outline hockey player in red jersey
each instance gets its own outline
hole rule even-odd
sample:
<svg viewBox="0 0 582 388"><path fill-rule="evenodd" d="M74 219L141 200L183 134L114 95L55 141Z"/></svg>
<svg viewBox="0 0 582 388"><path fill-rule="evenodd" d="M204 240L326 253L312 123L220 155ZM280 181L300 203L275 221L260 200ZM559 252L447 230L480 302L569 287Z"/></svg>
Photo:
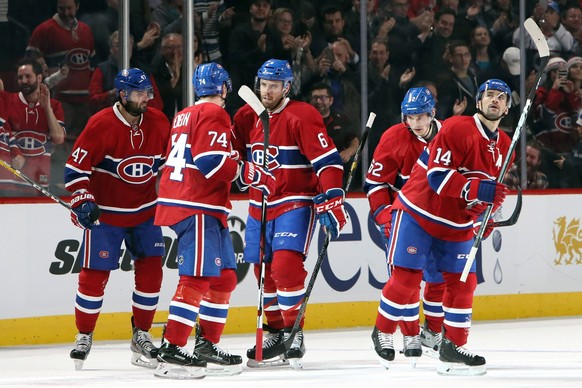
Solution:
<svg viewBox="0 0 582 388"><path fill-rule="evenodd" d="M406 306L413 294L417 293L428 257L432 254L436 260L437 269L442 272L446 285L443 300L444 319L442 340L438 356L443 363L438 368L439 374L465 374L476 375L486 373L484 358L470 352L462 346L467 342L471 321L473 295L477 282L474 262L466 283L459 280L473 241L473 226L490 203L497 207L502 204L508 190L504 185L496 182L504 159L514 157L507 154L510 143L509 137L498 129L499 122L507 113L510 106L511 91L503 81L492 79L481 85L476 96L478 113L473 116L461 116L448 119L443 124L442 128L419 158L407 183L399 193L392 206L392 222L388 255L389 262L393 263L394 270L386 286L383 290L373 335L374 346L378 356L388 361L393 359L393 334L404 314Z"/></svg>
<svg viewBox="0 0 582 388"><path fill-rule="evenodd" d="M409 178L418 157L437 133L441 126L440 122L435 119L435 100L427 87L411 88L406 94L401 105L402 122L388 129L382 136L376 149L366 177L364 190L367 194L372 216L380 231L386 248L389 246L389 242L393 200ZM423 306L425 317L423 332L419 335L419 293L414 293L403 310L403 319L399 322L404 337L404 355L413 359L422 355L421 343L430 351L438 350L443 319L442 298L445 286L442 276L436 268L434 257L430 256L423 272L425 283ZM393 359L394 351L392 346L387 357ZM388 262L388 272L390 275L392 263ZM385 359L380 357L382 363Z"/></svg>
<svg viewBox="0 0 582 388"><path fill-rule="evenodd" d="M156 367L158 350L153 344L149 333L157 306L162 279L162 256L164 252L164 241L161 228L153 224L157 198L156 181L159 169L165 162L170 125L162 111L146 107L152 97L153 89L147 75L139 68L121 70L114 79L118 93L118 101L113 107L104 109L93 116L77 140L65 166L65 187L73 192L71 202L71 218L74 223L84 229L83 241L79 251L83 258L75 306L76 325L79 331L75 346L70 355L80 370L91 349L93 333L103 302L105 288L111 271L119 268L119 255L122 241L132 256L135 275L135 287L132 297L132 320L133 334L130 348L133 352L132 363L139 366Z"/></svg>
<svg viewBox="0 0 582 388"><path fill-rule="evenodd" d="M196 69L193 80L196 95L200 97L200 101L176 114L173 120L167 163L162 175L155 224L170 226L178 235L179 282L169 308L168 322L158 357L160 362L155 374L159 377L185 379L204 378L206 365L211 363L214 369L208 368L208 374L234 375L242 372L240 356L227 353L218 346L227 318L230 297L237 284L235 255L226 221L231 208L229 196L232 181L239 178L242 183L267 192L274 190L274 178L259 166L232 158L230 117L224 108L227 95L232 89L229 73L220 65L213 62L199 65ZM193 355L183 349L198 318L199 322Z"/></svg>
<svg viewBox="0 0 582 388"><path fill-rule="evenodd" d="M242 157L261 165L266 156L268 169L276 178L276 189L267 197L267 217L265 245L265 257L266 269L264 287L264 309L269 331L263 343L263 357L266 361L283 355L298 367L305 352L303 330L297 333L289 350L285 351L284 340L289 337L305 293L304 281L307 274L304 264L313 233L317 216L322 226L331 233L331 238L336 238L347 221L343 203L345 194L341 188L343 169L342 159L328 136L320 114L314 107L306 103L289 100L288 96L293 78L291 67L286 60L271 59L265 62L257 72L256 89L262 103L269 113L270 127L270 136L267 156L264 155L263 129L258 117L248 104L235 114L233 144ZM260 271L259 243L260 239L262 192L251 188L248 221L246 226L244 260L254 264L255 273L258 278ZM259 366L255 359L255 348L247 350L248 366Z"/></svg>

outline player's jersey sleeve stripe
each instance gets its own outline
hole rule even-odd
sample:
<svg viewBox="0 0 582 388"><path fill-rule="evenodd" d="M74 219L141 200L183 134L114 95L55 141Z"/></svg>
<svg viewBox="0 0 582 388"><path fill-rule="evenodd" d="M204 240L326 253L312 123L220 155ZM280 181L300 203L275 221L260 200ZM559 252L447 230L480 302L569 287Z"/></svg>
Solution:
<svg viewBox="0 0 582 388"><path fill-rule="evenodd" d="M430 186L436 193L440 195L444 187L451 178L455 171L449 169L441 168L432 168L427 173L427 178Z"/></svg>
<svg viewBox="0 0 582 388"><path fill-rule="evenodd" d="M194 160L194 164L203 175L208 179L212 177L224 164L227 157L229 157L229 154L225 152L208 152L198 154Z"/></svg>
<svg viewBox="0 0 582 388"><path fill-rule="evenodd" d="M331 167L343 169L343 162L339 154L335 148L312 160L311 159L311 164L312 164L316 174L319 176L323 170L328 167Z"/></svg>

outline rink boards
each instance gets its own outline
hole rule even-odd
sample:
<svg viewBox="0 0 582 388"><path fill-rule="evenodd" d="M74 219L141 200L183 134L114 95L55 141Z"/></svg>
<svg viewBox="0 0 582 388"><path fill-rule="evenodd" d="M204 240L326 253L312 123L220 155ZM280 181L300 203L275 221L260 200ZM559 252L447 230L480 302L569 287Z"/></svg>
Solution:
<svg viewBox="0 0 582 388"><path fill-rule="evenodd" d="M550 194L524 193L523 210L517 225L499 229L482 244L482 255L478 259L478 275L480 282L476 292L473 316L474 320L513 319L517 318L582 315L582 229L580 225L582 194ZM0 346L13 345L70 342L76 332L73 316L77 277L80 268L79 253L81 231L70 223L68 212L61 206L51 203L4 204L0 204L0 235L2 246L2 280L0 284ZM378 232L369 219L367 199L360 197L348 199L347 208L351 222L337 241L331 243L309 302L306 324L307 329L372 326L376 315L380 290L387 278L385 259ZM226 333L250 333L256 325L257 292L255 279L242 254L246 217L246 200L233 201L233 210L229 219L232 237L239 266L237 271L239 283L232 296ZM128 339L131 331L129 322L133 281L130 257L124 254L120 269L111 274L95 335L96 339ZM167 255L164 259L164 277L154 334L159 337L177 281L175 236L170 229L164 229ZM311 270L323 241L323 234L317 234L313 239L306 265L311 277ZM505 202L501 218L506 219L512 211L516 199L513 194Z"/></svg>

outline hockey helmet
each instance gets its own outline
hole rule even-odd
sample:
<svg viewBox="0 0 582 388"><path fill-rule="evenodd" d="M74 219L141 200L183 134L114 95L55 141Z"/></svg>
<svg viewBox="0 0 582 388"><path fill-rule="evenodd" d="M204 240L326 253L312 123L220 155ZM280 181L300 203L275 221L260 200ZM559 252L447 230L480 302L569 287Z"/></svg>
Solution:
<svg viewBox="0 0 582 388"><path fill-rule="evenodd" d="M256 88L258 91L259 83L260 79L276 81L283 81L283 88L286 88L292 82L293 78L293 72L290 65L288 61L284 60L274 59L270 59L265 62L259 69L257 73Z"/></svg>
<svg viewBox="0 0 582 388"><path fill-rule="evenodd" d="M201 64L196 68L192 81L194 87L195 93L198 97L214 95L222 95L222 88L223 84L226 84L227 91L229 94L232 90L232 82L228 72L219 64L212 62Z"/></svg>
<svg viewBox="0 0 582 388"><path fill-rule="evenodd" d="M419 87L415 88L412 88L408 90L401 104L401 110L402 120L404 121L406 115L413 115L427 113L432 116L435 105L435 101L433 96L429 89L425 87Z"/></svg>
<svg viewBox="0 0 582 388"><path fill-rule="evenodd" d="M476 102L480 101L484 92L488 90L496 90L506 94L507 98L507 108L511 108L511 97L512 93L510 88L504 81L497 79L491 79L484 82L479 88L477 92L476 98Z"/></svg>
<svg viewBox="0 0 582 388"><path fill-rule="evenodd" d="M116 76L114 82L115 86L118 91L125 91L129 96L132 91L146 91L149 99L153 99L153 88L149 78L141 69L137 68L121 69Z"/></svg>

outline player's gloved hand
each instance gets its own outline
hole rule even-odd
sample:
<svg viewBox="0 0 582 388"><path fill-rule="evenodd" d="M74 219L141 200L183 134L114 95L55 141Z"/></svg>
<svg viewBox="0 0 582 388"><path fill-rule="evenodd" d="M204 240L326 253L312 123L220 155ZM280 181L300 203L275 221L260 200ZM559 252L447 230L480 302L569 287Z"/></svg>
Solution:
<svg viewBox="0 0 582 388"><path fill-rule="evenodd" d="M344 200L345 194L344 190L337 188L333 189L329 189L326 193L322 193L314 197L315 209L320 223L323 227L325 232L329 232L332 238L336 238L339 236L340 232L347 222L348 217L344 207Z"/></svg>
<svg viewBox="0 0 582 388"><path fill-rule="evenodd" d="M81 189L74 192L70 201L71 211L71 220L75 226L85 229L91 229L93 226L98 224L98 219L102 212L96 203L93 195L85 189Z"/></svg>
<svg viewBox="0 0 582 388"><path fill-rule="evenodd" d="M463 189L462 196L468 203L470 205L474 206L479 203L492 204L496 207L500 206L510 190L504 184L491 180L470 179Z"/></svg>
<svg viewBox="0 0 582 388"><path fill-rule="evenodd" d="M276 189L276 180L273 175L259 166L251 162L246 161L240 163L240 173L239 177L241 182L244 186L252 186L263 191L264 194L268 196Z"/></svg>
<svg viewBox="0 0 582 388"><path fill-rule="evenodd" d="M384 239L388 241L389 239L391 228L392 212L391 205L382 205L373 213L373 218L379 229Z"/></svg>
<svg viewBox="0 0 582 388"><path fill-rule="evenodd" d="M494 222L491 220L489 220L486 225L486 229L485 230L482 238L483 240L485 239L493 232L494 228ZM481 219L480 221L478 221L474 222L473 227L473 231L475 236L477 235L480 227L482 223Z"/></svg>

